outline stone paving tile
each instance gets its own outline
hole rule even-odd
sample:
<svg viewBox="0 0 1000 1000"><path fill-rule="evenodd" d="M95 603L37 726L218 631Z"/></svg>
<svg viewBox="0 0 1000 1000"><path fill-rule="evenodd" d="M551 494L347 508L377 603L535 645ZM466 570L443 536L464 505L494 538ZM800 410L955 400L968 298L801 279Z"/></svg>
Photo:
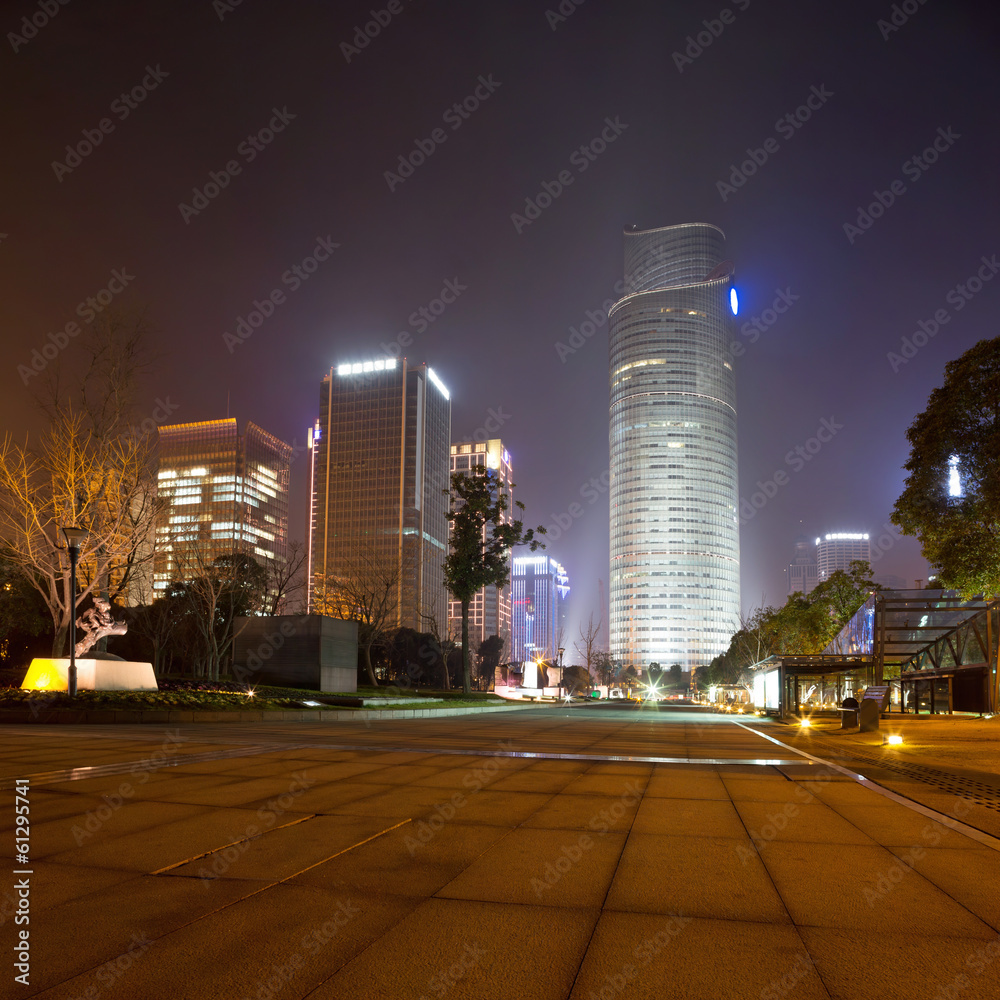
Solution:
<svg viewBox="0 0 1000 1000"><path fill-rule="evenodd" d="M318 816L287 826L285 816L274 816L272 820L266 817L255 823L256 830L234 846L175 868L157 877L162 878L223 878L253 880L264 884L285 879L339 852L348 850L394 825L379 818L368 817Z"/></svg>
<svg viewBox="0 0 1000 1000"><path fill-rule="evenodd" d="M996 932L916 871L906 871L894 883L893 872L900 872L900 860L884 848L855 845L771 842L761 853L761 858L794 922L801 927L831 927L867 931L871 933L947 934L951 936L987 939Z"/></svg>
<svg viewBox="0 0 1000 1000"><path fill-rule="evenodd" d="M705 836L733 838L746 842L747 832L738 812L732 802L709 799L677 799L655 798L646 796L640 805L632 827L633 833L681 836Z"/></svg>
<svg viewBox="0 0 1000 1000"><path fill-rule="evenodd" d="M32 987L44 990L72 976L80 975L85 987L98 989L104 998L103 983L87 972L127 952L130 946L136 951L146 941L157 937L244 895L246 888L238 882L204 883L189 879L177 879L172 882L148 878L134 878L111 887L107 892L96 892L65 902L50 910L34 910L31 917ZM160 969L161 985L165 977L172 983L171 994L184 980L176 969ZM52 995L65 998L83 996L83 990L66 986L52 991ZM152 991L144 996L162 995Z"/></svg>
<svg viewBox="0 0 1000 1000"><path fill-rule="evenodd" d="M426 897L432 895L455 878L477 859L488 854L493 857L496 844L509 832L508 828L451 822L435 829L424 823L409 823L293 878L292 884L309 885L334 891L353 891Z"/></svg>
<svg viewBox="0 0 1000 1000"><path fill-rule="evenodd" d="M310 1000L340 1000L357 997L373 1000L446 996L451 1000L551 1000L568 995L600 911L525 906L512 908L496 903L466 900L430 899L415 909L384 938L378 940L315 992Z"/></svg>
<svg viewBox="0 0 1000 1000"><path fill-rule="evenodd" d="M1000 933L1000 852L986 848L959 850L946 847L929 847L921 852L910 849L892 849L901 861L938 887ZM1000 976L1000 963L996 972Z"/></svg>
<svg viewBox="0 0 1000 1000"><path fill-rule="evenodd" d="M793 802L802 803L807 799L800 785L783 778L740 776L722 772L721 778L731 798L735 801L779 803Z"/></svg>
<svg viewBox="0 0 1000 1000"><path fill-rule="evenodd" d="M982 847L981 843L945 826L940 822L887 799L873 796L874 801L866 805L845 805L836 807L838 812L852 823L883 845L904 847L914 845L950 847L956 849L978 850Z"/></svg>
<svg viewBox="0 0 1000 1000"><path fill-rule="evenodd" d="M648 779L644 775L636 774L601 774L593 775L588 773L578 776L563 789L562 794L593 795L601 795L609 797L619 797L623 796L634 797L637 788L640 792L645 789Z"/></svg>
<svg viewBox="0 0 1000 1000"><path fill-rule="evenodd" d="M756 1000L789 996L799 1000L818 1000L829 997L817 973L810 967L808 954L794 927L786 925L623 912L603 912L570 996L572 1000L591 1000L595 997L632 997L689 1000L740 998ZM793 990L782 989L783 978L792 983Z"/></svg>
<svg viewBox="0 0 1000 1000"><path fill-rule="evenodd" d="M884 929L873 935L868 931L805 927L800 932L813 961L833 1000L955 1000L960 997L972 1000L998 1000L1000 994L1000 941L995 935L992 941L951 936L938 936L931 932L915 934Z"/></svg>
<svg viewBox="0 0 1000 1000"><path fill-rule="evenodd" d="M688 798L730 800L729 794L718 773L707 774L703 772L692 774L675 766L669 771L656 770L649 780L645 792L646 796L676 798Z"/></svg>
<svg viewBox="0 0 1000 1000"><path fill-rule="evenodd" d="M684 837L633 833L629 837L605 905L608 909L647 913L671 914L783 924L792 922L762 863L746 837L744 843L731 839L708 836Z"/></svg>
<svg viewBox="0 0 1000 1000"><path fill-rule="evenodd" d="M807 842L842 844L874 845L875 841L843 816L840 811L819 803L782 802L758 802L736 801L735 805L745 826L755 840Z"/></svg>
<svg viewBox="0 0 1000 1000"><path fill-rule="evenodd" d="M160 804L160 808L195 810L184 818L162 823L124 835L117 835L117 831L111 830L111 834L49 858L53 862L102 867L112 867L139 872L147 872L235 842L247 836L249 831L261 829L263 824L256 811L235 808L215 809L204 807ZM303 814L290 812L281 817L281 823L301 818ZM153 809L156 804L146 804L145 809Z"/></svg>
<svg viewBox="0 0 1000 1000"><path fill-rule="evenodd" d="M133 835L142 835L147 831L200 814L203 807L179 803L161 803L132 799L93 800L88 796L81 796L80 809L76 815L68 815L46 822L33 822L30 831L30 854L33 859L48 858L65 860L72 864L77 862L104 867L104 861L89 862L82 857L80 852L114 838ZM113 854L105 867L117 867ZM114 808L109 804L121 801L121 807Z"/></svg>
<svg viewBox="0 0 1000 1000"><path fill-rule="evenodd" d="M438 897L484 900L497 902L569 907L601 907L615 871L626 836L619 833L595 834L565 830L529 829L523 827L508 832L488 854L478 859L437 892Z"/></svg>
<svg viewBox="0 0 1000 1000"><path fill-rule="evenodd" d="M553 797L536 812L526 819L522 825L529 828L587 831L598 834L611 831L628 832L639 805L639 796L610 799L606 796L561 794Z"/></svg>

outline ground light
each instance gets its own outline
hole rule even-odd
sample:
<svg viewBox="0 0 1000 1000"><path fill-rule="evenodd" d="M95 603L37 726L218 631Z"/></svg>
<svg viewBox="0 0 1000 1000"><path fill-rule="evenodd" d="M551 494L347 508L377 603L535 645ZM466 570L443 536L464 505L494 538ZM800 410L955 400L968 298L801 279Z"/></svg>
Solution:
<svg viewBox="0 0 1000 1000"><path fill-rule="evenodd" d="M800 728L807 728L811 727L811 720L808 718L803 718L800 722Z"/></svg>
<svg viewBox="0 0 1000 1000"><path fill-rule="evenodd" d="M901 735L895 734L890 734L885 737L883 745L892 745L894 746L903 744L903 739Z"/></svg>

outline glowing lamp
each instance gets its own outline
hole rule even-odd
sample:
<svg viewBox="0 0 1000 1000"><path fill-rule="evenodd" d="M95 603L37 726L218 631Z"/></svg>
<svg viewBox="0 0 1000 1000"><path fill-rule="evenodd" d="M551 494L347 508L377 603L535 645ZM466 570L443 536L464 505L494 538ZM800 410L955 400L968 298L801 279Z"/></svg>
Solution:
<svg viewBox="0 0 1000 1000"><path fill-rule="evenodd" d="M738 294L735 288L730 288L730 305L733 315L737 315L739 306Z"/></svg>

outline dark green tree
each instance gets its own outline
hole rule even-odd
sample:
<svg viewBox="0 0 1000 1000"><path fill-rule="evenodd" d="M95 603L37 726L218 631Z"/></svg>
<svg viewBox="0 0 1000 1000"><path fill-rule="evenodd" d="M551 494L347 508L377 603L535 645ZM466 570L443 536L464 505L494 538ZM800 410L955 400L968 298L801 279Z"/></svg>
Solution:
<svg viewBox="0 0 1000 1000"><path fill-rule="evenodd" d="M444 562L445 585L454 599L462 603L462 624L463 691L468 695L471 691L471 653L468 630L469 606L474 595L485 586L503 587L509 582L511 550L516 546L526 544L533 551L544 545L534 535L546 533L544 526L525 530L521 520L508 520L511 501L497 475L491 470L480 467L469 473L452 473L450 490L446 490L450 500L447 517L451 524L450 551ZM514 500L514 507L523 512L524 504Z"/></svg>
<svg viewBox="0 0 1000 1000"><path fill-rule="evenodd" d="M943 587L954 588L967 598L979 593L991 597L1000 591L1000 386L1000 337L981 341L946 366L943 386L932 390L926 409L915 418L906 435L912 450L904 467L909 473L890 519L905 534L915 536ZM949 488L954 477L960 488L957 495Z"/></svg>

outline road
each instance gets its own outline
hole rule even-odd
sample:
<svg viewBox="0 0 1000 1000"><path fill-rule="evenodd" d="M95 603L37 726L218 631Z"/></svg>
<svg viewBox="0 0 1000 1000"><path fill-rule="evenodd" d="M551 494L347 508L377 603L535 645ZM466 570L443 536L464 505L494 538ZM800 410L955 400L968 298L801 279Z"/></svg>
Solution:
<svg viewBox="0 0 1000 1000"><path fill-rule="evenodd" d="M0 728L4 854L9 860L0 888L3 951L28 968L26 985L8 964L12 997L179 998L503 997L573 998L660 997L1000 997L1000 842L987 834L994 812L973 798L936 789L933 809L910 800L842 747L826 758L782 726L682 711L587 706L460 717L326 725L34 726ZM14 860L15 804L28 799L29 861Z"/></svg>

